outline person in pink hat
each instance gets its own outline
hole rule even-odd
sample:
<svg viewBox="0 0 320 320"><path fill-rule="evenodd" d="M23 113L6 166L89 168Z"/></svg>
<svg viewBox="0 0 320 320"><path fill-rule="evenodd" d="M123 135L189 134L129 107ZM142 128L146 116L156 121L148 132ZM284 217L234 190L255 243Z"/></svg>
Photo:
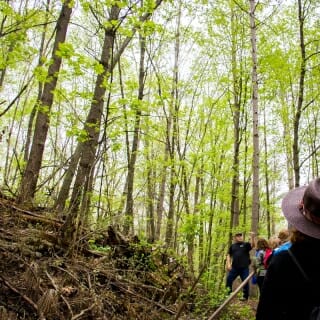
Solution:
<svg viewBox="0 0 320 320"><path fill-rule="evenodd" d="M320 319L320 235L320 178L316 178L307 186L299 187L290 191L282 200L282 210L291 228L291 247L287 250L281 252L273 257L266 274L261 292L256 315L256 320L301 320Z"/></svg>

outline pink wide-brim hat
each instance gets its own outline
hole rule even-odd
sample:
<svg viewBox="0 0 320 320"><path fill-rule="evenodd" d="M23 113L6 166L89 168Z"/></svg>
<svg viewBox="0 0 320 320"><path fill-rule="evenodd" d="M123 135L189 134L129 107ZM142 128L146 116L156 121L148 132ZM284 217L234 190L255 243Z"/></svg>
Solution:
<svg viewBox="0 0 320 320"><path fill-rule="evenodd" d="M317 239L320 239L320 225L314 222L307 219L303 214L300 208L303 197L306 190L308 186L304 186L293 189L289 192L285 196L282 201L282 209L283 213L290 225L294 226L296 229L304 234Z"/></svg>

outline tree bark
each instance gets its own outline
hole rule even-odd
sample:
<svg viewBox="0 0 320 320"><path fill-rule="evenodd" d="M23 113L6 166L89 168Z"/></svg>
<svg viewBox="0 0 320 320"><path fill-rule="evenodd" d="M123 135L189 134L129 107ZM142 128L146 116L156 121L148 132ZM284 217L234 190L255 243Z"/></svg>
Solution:
<svg viewBox="0 0 320 320"><path fill-rule="evenodd" d="M69 195L71 185L74 177L76 173L77 166L79 162L81 151L80 149L82 145L78 144L75 151L71 157L70 160L69 165L65 174L65 176L56 201L54 207L57 212L63 212L65 208L66 201Z"/></svg>
<svg viewBox="0 0 320 320"><path fill-rule="evenodd" d="M72 193L70 205L70 212L67 217L66 221L61 231L65 242L69 242L71 246L76 239L79 231L79 226L84 222L79 220L79 210L82 198L83 202L88 204L86 194L89 190L90 178L94 169L94 165L100 130L101 117L103 113L104 97L106 90L106 85L103 84L109 76L111 58L112 56L115 32L112 27L105 29L105 36L100 61L104 68L103 72L97 76L95 87L90 110L85 123L85 130L87 134L87 138L85 142L80 142L81 146L77 146L77 149L80 148L80 154L79 163ZM113 6L111 10L109 20L117 21L120 11L119 7ZM81 213L82 217L85 213Z"/></svg>
<svg viewBox="0 0 320 320"><path fill-rule="evenodd" d="M33 108L29 118L27 134L25 146L24 157L24 161L27 162L29 157L30 146L32 137L32 131L34 123L34 119L37 113L37 109L36 104ZM44 46L47 30L47 22L49 18L49 14L50 0L47 0L46 9L46 22L43 27L43 30L40 44L38 65L39 67L43 65L43 61L42 61L44 50ZM40 101L42 95L43 89L43 84L39 81L38 88L38 96L37 101Z"/></svg>
<svg viewBox="0 0 320 320"><path fill-rule="evenodd" d="M258 76L257 65L258 67L257 58L257 47L256 30L255 13L256 5L255 0L250 0L250 26L251 34L252 56L252 103L253 125L253 155L252 170L253 174L252 193L252 212L251 231L257 234L258 229L259 215L259 159L260 155L259 144L259 120L258 97Z"/></svg>
<svg viewBox="0 0 320 320"><path fill-rule="evenodd" d="M72 244L77 237L79 226L82 222L79 219L79 210L82 198L83 202L81 208L87 210L90 203L90 198L87 193L88 187L92 185L91 177L94 169L98 140L100 132L100 126L104 103L104 97L106 90L105 82L108 78L116 64L119 60L121 55L133 37L137 29L133 27L132 35L124 40L117 53L113 54L113 46L115 38L115 27L109 27L105 29L104 42L100 61L104 68L103 73L97 76L91 107L85 123L84 128L87 133L87 140L83 142L79 142L81 152L72 194L70 204L70 212L62 229L62 236L65 242ZM119 19L120 8L115 5L111 8L109 20L113 23L110 24L113 26L115 21ZM153 12L149 12L142 16L140 20L144 21L150 17ZM156 0L155 9L161 4L162 0ZM83 217L88 213L82 211L81 216Z"/></svg>
<svg viewBox="0 0 320 320"><path fill-rule="evenodd" d="M179 11L177 19L177 25L176 29L174 58L173 75L173 80L171 98L172 104L170 107L171 111L169 117L170 117L168 125L168 139L171 140L170 143L169 153L170 157L170 175L169 198L169 206L167 222L166 230L166 234L165 241L168 247L171 247L173 243L173 230L175 211L175 205L174 200L176 185L176 163L175 165L176 142L178 134L178 130L177 115L179 107L178 96L178 87L179 79L178 75L179 63L180 39L181 8L181 0L179 3ZM171 138L169 134L171 125L172 123L172 129Z"/></svg>
<svg viewBox="0 0 320 320"><path fill-rule="evenodd" d="M270 200L270 195L269 176L268 155L267 133L266 112L266 110L264 110L264 124L263 128L264 132L264 167L265 177L266 197L266 208L267 222L267 226L268 240L271 236L271 214L270 209L271 205Z"/></svg>
<svg viewBox="0 0 320 320"><path fill-rule="evenodd" d="M60 44L65 42L68 27L72 11L72 0L66 0L63 5L56 26L56 35L53 47L52 56L52 64L49 66L47 80L44 85L43 92L39 104L36 120L33 139L29 157L26 166L19 189L18 202L23 203L30 203L34 197L41 167L42 159L50 121L50 114L53 102L53 97L57 82L62 60L61 56L57 55L57 52Z"/></svg>
<svg viewBox="0 0 320 320"><path fill-rule="evenodd" d="M306 53L304 37L304 14L301 0L298 0L298 7L299 29L300 49L301 59L300 70L299 87L298 100L294 118L293 139L293 164L295 180L295 187L300 187L300 172L299 149L299 132L300 120L302 112L302 108L304 99L304 86L306 70Z"/></svg>
<svg viewBox="0 0 320 320"><path fill-rule="evenodd" d="M131 230L133 232L134 227L133 196L134 183L135 167L137 156L138 148L140 137L141 110L141 106L139 103L143 100L144 94L145 72L145 57L146 47L145 38L141 36L140 39L140 55L139 78L138 99L138 103L135 107L135 116L134 133L131 150L131 154L128 160L128 165L127 188L127 196L125 217L124 232L127 233Z"/></svg>
<svg viewBox="0 0 320 320"><path fill-rule="evenodd" d="M239 217L240 213L239 200L239 187L240 183L239 164L239 156L241 140L240 139L240 115L241 111L240 109L241 105L240 98L240 76L238 72L237 59L237 51L235 23L235 14L232 10L231 15L231 30L232 37L231 50L232 69L233 93L233 102L231 108L233 119L233 153L232 176L231 205L231 209L230 230L239 225Z"/></svg>
<svg viewBox="0 0 320 320"><path fill-rule="evenodd" d="M167 176L168 164L167 166L169 155L169 147L167 139L165 145L164 158L164 162L163 169L161 175L161 180L159 188L158 199L156 203L156 214L157 218L156 229L156 234L155 232L156 237L155 240L159 240L160 238L161 233L162 221L164 209L165 190L166 186Z"/></svg>
<svg viewBox="0 0 320 320"><path fill-rule="evenodd" d="M150 158L149 154L150 150L149 143L149 139L147 138L146 137L145 142L147 153L147 164L148 162L147 169L147 224L146 228L147 238L150 243L152 243L156 240L155 219L154 201L155 195L155 178L153 172L152 166L150 164Z"/></svg>

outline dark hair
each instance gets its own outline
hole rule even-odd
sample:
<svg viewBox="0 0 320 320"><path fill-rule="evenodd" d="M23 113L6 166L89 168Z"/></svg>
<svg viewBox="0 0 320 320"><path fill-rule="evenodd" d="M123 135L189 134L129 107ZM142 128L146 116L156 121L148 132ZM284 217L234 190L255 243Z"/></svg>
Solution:
<svg viewBox="0 0 320 320"><path fill-rule="evenodd" d="M257 249L260 250L264 250L270 247L269 246L269 245L267 240L263 238L259 238L257 241Z"/></svg>

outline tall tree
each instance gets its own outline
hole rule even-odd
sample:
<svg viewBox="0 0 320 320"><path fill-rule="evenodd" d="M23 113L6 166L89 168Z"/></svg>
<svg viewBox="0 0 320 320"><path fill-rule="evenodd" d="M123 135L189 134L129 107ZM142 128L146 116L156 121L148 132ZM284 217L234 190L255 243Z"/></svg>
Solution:
<svg viewBox="0 0 320 320"><path fill-rule="evenodd" d="M253 126L253 153L252 170L253 174L252 187L252 209L251 232L257 233L258 229L259 213L259 157L260 153L259 140L259 120L258 97L258 76L257 45L257 30L255 14L256 6L256 0L250 0L250 22L252 58L252 104Z"/></svg>
<svg viewBox="0 0 320 320"><path fill-rule="evenodd" d="M91 106L84 126L87 137L84 142L79 142L80 156L70 203L70 214L68 214L67 219L62 229L63 239L72 245L74 244L80 231L78 227L82 225L86 222L90 201L90 194L93 182L91 179L94 169L96 158L96 153L100 131L101 120L103 112L104 102L104 97L107 90L107 85L113 70L121 55L132 39L138 27L133 28L130 36L124 39L117 52L114 52L114 45L117 28L121 22L119 16L121 10L118 5L113 5L110 10L109 17L109 23L107 27L104 27L104 39L100 61L104 71L97 75ZM162 0L157 0L153 9L141 16L140 22L146 21L157 7L161 4Z"/></svg>
<svg viewBox="0 0 320 320"><path fill-rule="evenodd" d="M19 194L18 201L24 203L32 201L35 193L42 162L43 154L45 145L50 122L50 114L53 102L54 93L57 83L62 60L62 55L59 50L65 41L72 11L73 0L66 0L63 3L59 18L58 18L56 26L56 34L52 52L52 62L48 69L48 73L38 107L32 144L28 160L23 175L19 190Z"/></svg>
<svg viewBox="0 0 320 320"><path fill-rule="evenodd" d="M233 154L232 177L231 202L231 209L230 230L239 225L240 207L240 162L240 149L242 138L241 118L243 117L244 108L246 101L245 93L247 84L244 65L245 61L244 53L241 47L241 42L244 30L238 28L241 24L241 13L237 9L232 2L231 7L230 23L231 33L231 63L232 85L232 97L230 102L233 121Z"/></svg>
<svg viewBox="0 0 320 320"><path fill-rule="evenodd" d="M65 241L70 243L72 248L76 240L79 230L80 225L84 224L86 217L89 193L91 190L92 183L91 179L94 168L95 159L97 146L100 133L100 125L103 112L104 100L104 96L107 88L106 84L110 75L115 37L115 25L110 23L110 26L106 27L104 31L104 38L100 60L103 67L103 71L97 75L91 106L85 124L85 130L87 137L84 142L79 142L80 146L77 147L80 157L76 157L79 162L79 166L76 175L70 205L70 212L62 229L63 237ZM113 5L110 10L109 17L109 22L113 22L117 21L119 17L120 9L117 5ZM82 201L81 213L79 216L79 209Z"/></svg>
<svg viewBox="0 0 320 320"><path fill-rule="evenodd" d="M44 66L43 65L44 61L43 59L45 42L47 31L47 27L49 18L50 4L50 0L47 0L46 6L45 17L45 21L41 38L39 53L38 67ZM34 121L34 119L37 113L37 105L34 105L30 115L29 120L27 135L26 139L24 157L24 161L28 161L30 149L30 145L32 137ZM40 101L41 99L42 94L43 90L43 84L40 80L38 86L38 93L37 100Z"/></svg>
<svg viewBox="0 0 320 320"><path fill-rule="evenodd" d="M300 164L299 155L300 151L299 142L299 131L300 121L303 109L305 85L306 67L306 51L304 31L304 26L306 14L303 4L302 5L302 0L298 0L298 10L299 32L299 39L301 59L300 65L299 88L298 95L298 99L296 107L294 116L293 135L293 143L292 147L293 151L293 165L295 181L295 187L300 186Z"/></svg>
<svg viewBox="0 0 320 320"><path fill-rule="evenodd" d="M135 168L137 156L140 137L141 115L142 103L144 96L144 89L146 72L145 71L145 60L146 44L146 40L144 36L140 35L140 55L138 87L138 92L137 101L134 101L132 106L135 111L135 115L134 126L133 132L134 132L131 149L128 160L128 167L127 184L126 182L127 190L126 206L125 217L124 232L127 233L131 230L133 232L134 212L133 200L134 184Z"/></svg>
<svg viewBox="0 0 320 320"><path fill-rule="evenodd" d="M264 108L263 112L264 118L263 116L264 124L263 129L264 137L263 135L264 141L264 167L265 181L266 201L266 206L267 226L267 233L269 239L271 236L271 214L270 209L271 205L270 200L270 185L269 172L268 167L269 169L268 162L268 151L267 134L266 111Z"/></svg>
<svg viewBox="0 0 320 320"><path fill-rule="evenodd" d="M173 76L171 96L169 110L169 115L167 121L168 132L167 135L168 142L170 146L169 150L170 160L170 171L169 194L169 205L167 221L165 240L166 243L169 247L173 245L173 230L175 214L175 202L174 202L176 186L177 182L176 181L177 177L176 176L176 148L178 132L178 124L177 120L179 107L179 91L178 87L179 81L179 64L180 42L180 34L181 12L181 1L179 1L178 7L179 5L177 20L175 39L174 55Z"/></svg>

